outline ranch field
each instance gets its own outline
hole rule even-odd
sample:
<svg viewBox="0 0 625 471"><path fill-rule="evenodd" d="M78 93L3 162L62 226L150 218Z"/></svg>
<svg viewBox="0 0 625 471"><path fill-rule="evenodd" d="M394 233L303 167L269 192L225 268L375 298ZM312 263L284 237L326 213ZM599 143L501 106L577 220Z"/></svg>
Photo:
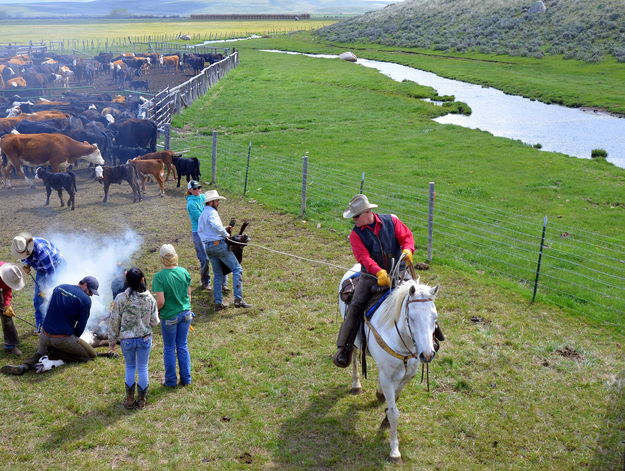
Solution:
<svg viewBox="0 0 625 471"><path fill-rule="evenodd" d="M83 235L102 244L132 228L141 244L131 260L151 278L159 268L158 247L172 242L193 278L194 331L189 335L194 384L173 390L162 388L162 342L157 328L150 364L150 404L141 412L122 409L124 360L100 358L87 364L67 365L42 375L0 376L0 412L6 423L1 432L0 469L69 469L364 470L399 469L553 471L567 470L610 471L622 468L625 425L625 337L622 333L539 302L529 306L527 298L487 281L478 272L458 271L437 262L421 274L423 282L441 287L437 301L440 322L448 338L430 367L430 393L416 381L406 387L400 400L399 437L404 466L388 464L388 433L380 428L385 406L375 399L375 367L371 365L363 396L350 396L349 372L335 368L331 361L337 330L336 289L343 271L314 261L349 267L353 262L346 238L351 227L334 208L308 221L293 217L292 203L281 205L284 195L264 195L259 187L246 199L232 192L240 187L218 188L228 198L219 209L223 221L249 219L252 242L244 254L245 297L253 309L213 312L211 295L199 289L198 268L191 242L183 192L168 181L164 199L152 184L144 201L133 205L127 184L111 187L108 204L102 204L103 189L79 169L76 211L59 208L56 194L46 208L44 189L14 181L14 190L1 189L0 259L11 260L10 239L23 229L42 236L55 232ZM187 156L208 157L191 144L206 143L213 128L220 132L220 143L254 145L254 150L300 156L307 151L330 169L368 171L369 177L412 185L436 179L441 191L519 214L543 215L545 210L600 233L622 238L622 207L588 203L608 201L623 187L623 172L611 166L547 153L475 131L433 125L430 120L439 110L414 99L424 88L390 81L341 61L323 65L303 57L291 58L256 50L266 48L293 49L290 38L242 44L241 65L174 121L173 150L193 149ZM17 315L32 323L31 280L14 301ZM28 324L16 319L25 356L33 353L37 340ZM309 52L339 49L309 42ZM2 351L2 364L15 362ZM425 258L422 243L415 259ZM203 181L211 173L205 162Z"/></svg>
<svg viewBox="0 0 625 471"><path fill-rule="evenodd" d="M95 240L105 240L132 229L143 239L132 261L151 277L159 269L158 248L162 243L173 243L193 277L194 331L189 335L194 377L192 386L170 390L159 385L163 372L161 335L156 331L150 363L150 404L142 411L123 410L123 360L100 358L86 364L67 365L42 375L0 376L0 409L4 422L0 452L0 470L68 469L363 470L396 469L487 470L616 470L622 458L625 373L623 339L542 304L528 305L524 299L439 265L421 274L425 282L442 286L437 303L440 321L449 337L431 366L431 393L415 382L406 387L400 400L400 446L405 464L398 468L387 462L388 434L379 428L385 407L375 400L375 369L372 365L363 396L349 396L349 372L335 368L330 359L338 326L335 292L343 271L267 251L258 246L348 267L352 262L346 240L349 224L336 231L288 216L228 193L220 209L222 220L249 218L252 244L244 253L245 298L255 306L249 310L228 309L214 314L210 295L199 289L198 268L192 247L182 191L169 182L163 200L152 184L143 203L132 204L127 186L112 186L107 205L100 203L104 190L79 169L76 211L59 208L54 193L49 207L44 207L44 189L16 181L14 190L2 189L0 259L10 260L9 241L17 232L79 234ZM32 322L30 279L25 289L15 295L16 315ZM16 319L25 356L33 353L37 340L28 324ZM0 353L2 364L15 362L4 353Z"/></svg>
<svg viewBox="0 0 625 471"><path fill-rule="evenodd" d="M313 30L333 23L336 21L316 19L296 21L287 20L257 21L206 21L183 19L174 21L170 19L150 20L115 20L111 19L73 20L12 20L0 20L0 44L46 41L75 40L107 40L133 38L152 36L154 40L162 36L185 34L192 36L194 41L243 37L253 35L277 34L303 30ZM191 41L180 41L185 44Z"/></svg>

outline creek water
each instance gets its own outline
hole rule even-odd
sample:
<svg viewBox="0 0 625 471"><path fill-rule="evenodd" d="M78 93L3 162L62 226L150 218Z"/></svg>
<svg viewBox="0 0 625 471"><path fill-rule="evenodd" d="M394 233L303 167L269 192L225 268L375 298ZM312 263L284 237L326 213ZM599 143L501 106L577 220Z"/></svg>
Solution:
<svg viewBox="0 0 625 471"><path fill-rule="evenodd" d="M496 136L519 140L530 145L540 144L542 150L562 153L576 157L590 159L592 149L605 149L608 154L607 160L617 166L625 169L625 119L602 112L547 104L519 96L509 95L496 89L441 77L433 73L398 64L358 58L356 64L376 69L390 78L397 81L409 80L435 89L439 95L454 95L456 100L467 103L473 109L470 116L450 114L433 119L438 123L459 125L467 128L484 130ZM321 58L339 58L335 55L317 54L303 54L307 56ZM301 54L289 51L265 50L269 52L277 52L291 54Z"/></svg>

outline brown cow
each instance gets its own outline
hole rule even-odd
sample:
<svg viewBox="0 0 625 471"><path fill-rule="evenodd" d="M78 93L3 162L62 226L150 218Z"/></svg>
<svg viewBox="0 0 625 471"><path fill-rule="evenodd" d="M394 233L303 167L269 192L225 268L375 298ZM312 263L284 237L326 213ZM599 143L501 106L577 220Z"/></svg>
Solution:
<svg viewBox="0 0 625 471"><path fill-rule="evenodd" d="M145 160L137 160L138 158L128 160L128 163L134 165L141 177L142 190L145 194L145 182L147 176L153 177L160 187L160 196L164 197L164 185L165 181L164 176L164 164L162 160L153 159Z"/></svg>
<svg viewBox="0 0 625 471"><path fill-rule="evenodd" d="M49 165L54 173L66 169L69 165L73 165L79 158L98 165L103 165L104 161L97 146L90 144L85 141L81 143L63 134L49 133L41 133L39 134L6 134L0 140L0 153L5 164L3 168L5 186L11 187L10 178L11 169L15 169L16 173L30 183L29 179L23 174L22 165L34 167Z"/></svg>
<svg viewBox="0 0 625 471"><path fill-rule="evenodd" d="M163 56L162 59L162 65L167 68L174 68L177 72L179 65L179 57L176 55L172 55L168 56Z"/></svg>
<svg viewBox="0 0 625 471"><path fill-rule="evenodd" d="M14 78L8 79L6 82L6 88L12 88L10 87L17 88L19 87L24 88L28 85L27 84L26 80L22 77L16 77Z"/></svg>
<svg viewBox="0 0 625 471"><path fill-rule="evenodd" d="M153 159L162 160L164 164L167 169L167 173L165 181L169 180L170 172L173 173L173 179L175 180L177 177L176 171L174 163L174 159L179 157L183 154L177 154L170 150L162 150L164 151L154 152L142 155L135 158L137 160L144 160Z"/></svg>

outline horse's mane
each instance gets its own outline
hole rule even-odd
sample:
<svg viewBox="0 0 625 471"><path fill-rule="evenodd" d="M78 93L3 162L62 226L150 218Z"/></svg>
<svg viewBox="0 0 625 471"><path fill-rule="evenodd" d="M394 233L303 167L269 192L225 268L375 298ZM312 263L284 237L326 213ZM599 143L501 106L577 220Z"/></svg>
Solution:
<svg viewBox="0 0 625 471"><path fill-rule="evenodd" d="M404 300L409 294L410 288L415 287L415 295L429 290L429 286L424 284L419 283L419 280L407 280L394 289L381 307L385 307L385 309L378 309L377 315L378 315L380 329L392 322L396 322L399 318Z"/></svg>

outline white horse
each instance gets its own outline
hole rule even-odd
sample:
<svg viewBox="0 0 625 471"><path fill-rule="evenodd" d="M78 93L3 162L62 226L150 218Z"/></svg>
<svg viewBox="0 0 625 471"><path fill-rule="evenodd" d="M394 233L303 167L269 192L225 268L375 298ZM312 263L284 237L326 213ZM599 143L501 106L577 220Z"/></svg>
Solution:
<svg viewBox="0 0 625 471"><path fill-rule="evenodd" d="M419 280L405 280L391 292L377 309L371 319L365 321L364 331L367 341L367 351L375 360L378 371L378 384L376 393L379 399L386 399L387 407L385 425L387 420L390 427L390 461L401 464L397 429L399 414L396 402L402 389L416 374L420 363L429 363L435 356L433 337L437 316L437 312L434 302L439 286L432 287L419 283ZM354 351L352 373L352 395L362 392L358 368L358 355ZM358 263L343 276L339 289L343 281L361 269ZM347 305L339 298L339 309L344 319ZM354 346L361 349L362 341L359 333Z"/></svg>

